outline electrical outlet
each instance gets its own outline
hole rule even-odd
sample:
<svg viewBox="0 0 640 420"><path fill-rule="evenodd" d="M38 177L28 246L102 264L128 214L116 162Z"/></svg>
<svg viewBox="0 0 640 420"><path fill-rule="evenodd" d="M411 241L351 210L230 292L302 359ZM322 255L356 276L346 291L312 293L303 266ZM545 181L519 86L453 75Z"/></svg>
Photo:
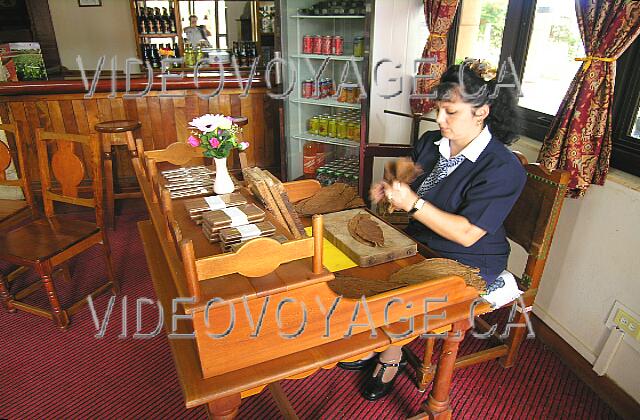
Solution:
<svg viewBox="0 0 640 420"><path fill-rule="evenodd" d="M636 319L631 315L622 309L618 308L615 316L613 321L618 327L631 336L640 341L640 321Z"/></svg>

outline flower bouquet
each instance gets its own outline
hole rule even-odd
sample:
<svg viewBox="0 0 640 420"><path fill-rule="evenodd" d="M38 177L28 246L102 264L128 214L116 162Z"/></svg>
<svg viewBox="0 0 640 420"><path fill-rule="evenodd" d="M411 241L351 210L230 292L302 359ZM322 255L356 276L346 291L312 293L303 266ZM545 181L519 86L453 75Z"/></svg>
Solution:
<svg viewBox="0 0 640 420"><path fill-rule="evenodd" d="M193 130L187 141L192 147L202 147L204 157L214 158L216 169L216 178L214 184L214 192L217 194L225 194L234 191L234 185L228 172L226 164L227 157L234 148L242 151L248 149L249 143L238 141L238 135L242 130L234 123L232 118L219 114L207 114L193 119L189 124Z"/></svg>

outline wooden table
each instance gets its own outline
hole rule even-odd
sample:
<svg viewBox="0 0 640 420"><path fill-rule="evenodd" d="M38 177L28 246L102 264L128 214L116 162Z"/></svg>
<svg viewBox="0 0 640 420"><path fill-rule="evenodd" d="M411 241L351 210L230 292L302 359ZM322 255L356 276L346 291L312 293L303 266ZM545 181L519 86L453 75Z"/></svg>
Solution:
<svg viewBox="0 0 640 420"><path fill-rule="evenodd" d="M252 352L260 356L248 359L237 357L245 350L238 344L237 333L225 342L218 341L208 347L201 340L177 339L169 340L188 409L206 403L212 418L233 418L237 412L242 398L258 393L268 386L282 412L289 417L295 416L278 382L283 379L301 379L322 368L330 368L340 361L354 360L373 350L381 351L393 344L402 345L414 339L422 333L442 329L448 329L432 390L419 416L433 418L450 418L449 387L459 344L470 325L470 307L478 295L476 290L466 285L460 277L450 276L410 286L367 299L372 308L381 308L382 298L427 296L438 297L449 294L448 302L434 305L428 314L439 315L446 309L445 319L430 319L427 328L422 317L415 318L414 334L398 339L392 333L398 334L406 330L408 323L399 321L402 316L423 314L424 310L420 308L389 311L390 325L384 325L380 309L372 310L375 326L375 337L368 327L355 328L353 335L347 339L332 334L321 341L314 336L292 339L287 346L278 345L278 338L270 334L252 340ZM165 325L169 334L172 324L172 298L189 296L180 258L166 238L160 206L151 199L151 190L148 180L139 175L140 184L152 219L138 224L157 297L165 309ZM282 266L272 275L262 278L245 278L235 274L236 281L204 281L202 289L206 298L219 297L241 304L241 295L249 295L253 298L278 295L287 292L310 307L314 305L314 293L326 294L333 275L327 272L321 276L312 276L305 272L304 260L299 260L286 267ZM173 204L175 214L185 237L193 238L197 255L219 252L219 246L207 243L198 227L189 218L177 199ZM344 274L356 277L383 279L404 266L422 261L424 257L416 256L367 268L355 268L344 270ZM188 321L179 321L178 333L193 332L194 324ZM178 312L188 314L201 309L202 304L178 307ZM330 328L346 331L343 312L336 316L342 320ZM323 330L323 326L311 321L309 329L315 332ZM221 361L219 369L209 363L212 356ZM488 311L488 306L480 304L475 314ZM292 271L300 274L298 279L290 278ZM301 321L297 319L289 325L297 325ZM265 332L274 326L265 324Z"/></svg>

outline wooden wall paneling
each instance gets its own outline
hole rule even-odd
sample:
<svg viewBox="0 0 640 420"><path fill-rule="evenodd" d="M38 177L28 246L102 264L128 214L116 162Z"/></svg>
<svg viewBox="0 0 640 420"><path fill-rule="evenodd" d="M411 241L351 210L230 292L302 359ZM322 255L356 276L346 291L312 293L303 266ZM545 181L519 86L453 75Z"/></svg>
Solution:
<svg viewBox="0 0 640 420"><path fill-rule="evenodd" d="M280 172L279 151L279 139L276 134L279 126L278 101L270 98L267 94L263 94L261 99L257 106L262 112L262 116L256 115L256 117L262 121L263 127L263 132L265 148L265 157L266 165L273 167L273 172L275 176ZM255 99L256 103L259 99Z"/></svg>
<svg viewBox="0 0 640 420"><path fill-rule="evenodd" d="M218 101L219 109L214 109L209 112L214 113L219 113L224 115L229 116L232 114L231 109L231 98L230 100L231 95L226 94L222 94L218 96Z"/></svg>
<svg viewBox="0 0 640 420"><path fill-rule="evenodd" d="M87 113L85 107L84 101L80 100L71 100L72 106L76 120L77 129L79 134L89 134L90 132L88 118Z"/></svg>
<svg viewBox="0 0 640 420"><path fill-rule="evenodd" d="M248 163L251 166L256 166L258 161L256 154L257 150L256 146L256 136L254 132L254 128L257 122L252 120L254 117L252 99L252 95L247 96L249 97L241 98L235 97L239 99L240 109L236 115L249 117L248 124L243 127L242 140L250 143L250 147L246 151Z"/></svg>
<svg viewBox="0 0 640 420"><path fill-rule="evenodd" d="M162 131L165 136L165 141L167 145L173 143L177 141L184 141L187 139L180 139L174 136L175 129L175 125L174 104L173 105L174 98L166 97L162 97L158 99L160 103Z"/></svg>
<svg viewBox="0 0 640 420"><path fill-rule="evenodd" d="M114 119L112 112L112 100L104 98L100 98L102 99L97 99L98 110L99 112L98 116L99 118L99 122L109 121ZM93 131L93 125L92 128Z"/></svg>
<svg viewBox="0 0 640 420"><path fill-rule="evenodd" d="M151 118L149 114L147 103L147 97L141 98L135 98L136 107L138 115L138 119L141 123L141 133L144 146L145 150L153 150L154 143L153 132L151 122Z"/></svg>
<svg viewBox="0 0 640 420"><path fill-rule="evenodd" d="M188 130L187 128L188 122L186 118L185 109L186 101L184 97L177 97L173 98L174 116L174 124L175 138L180 141L185 141L188 137ZM181 92L184 94L184 91Z"/></svg>
<svg viewBox="0 0 640 420"><path fill-rule="evenodd" d="M268 114L265 110L265 106L267 103L265 99L267 95L261 94L263 95L257 95L252 98L254 119L256 117L256 122L254 130L255 136L260 139L260 144L261 148L257 157L259 166L264 167L271 167L275 165L274 157L274 148L272 143L268 143L269 136L267 134L267 122L265 119Z"/></svg>
<svg viewBox="0 0 640 420"><path fill-rule="evenodd" d="M73 103L69 100L64 100L59 102L60 109L63 120L64 126L64 131L68 133L79 134L77 121L73 107Z"/></svg>
<svg viewBox="0 0 640 420"><path fill-rule="evenodd" d="M185 121L189 122L198 115L198 97L192 94L185 97Z"/></svg>
<svg viewBox="0 0 640 420"><path fill-rule="evenodd" d="M147 96L147 103L148 111L150 115L151 125L153 133L154 139L154 143L152 149L163 149L167 147L171 142L167 142L165 138L165 133L162 132L162 118L159 98L156 96Z"/></svg>
<svg viewBox="0 0 640 420"><path fill-rule="evenodd" d="M195 116L194 114L194 117L198 117L211 112L209 110L210 108L209 102L212 100L217 100L217 96L215 99L214 98L210 98L209 100L198 97L197 98L197 111Z"/></svg>

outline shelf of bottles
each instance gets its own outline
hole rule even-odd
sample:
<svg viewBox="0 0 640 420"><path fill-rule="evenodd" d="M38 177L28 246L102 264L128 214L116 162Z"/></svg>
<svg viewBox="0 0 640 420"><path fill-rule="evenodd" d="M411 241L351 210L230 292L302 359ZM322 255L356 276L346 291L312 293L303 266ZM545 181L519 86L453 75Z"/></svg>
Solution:
<svg viewBox="0 0 640 420"><path fill-rule="evenodd" d="M286 86L291 84L293 70L286 67L295 68L295 85L285 104L285 135L287 139L287 179L308 178L318 178L320 170L333 161L346 160L357 165L361 142L362 106L366 99L361 99L360 92L368 63L365 45L367 0L349 1L285 0L282 12L284 18L283 37L284 51L287 64L285 68ZM319 81L314 85L313 80L320 69Z"/></svg>
<svg viewBox="0 0 640 420"><path fill-rule="evenodd" d="M141 61L149 63L155 69L161 69L161 60L166 57L173 58L178 58L182 56L181 38L178 34L182 31L178 24L179 20L176 14L175 0L165 0L147 1L133 0L132 5L132 13L135 18L134 26Z"/></svg>

